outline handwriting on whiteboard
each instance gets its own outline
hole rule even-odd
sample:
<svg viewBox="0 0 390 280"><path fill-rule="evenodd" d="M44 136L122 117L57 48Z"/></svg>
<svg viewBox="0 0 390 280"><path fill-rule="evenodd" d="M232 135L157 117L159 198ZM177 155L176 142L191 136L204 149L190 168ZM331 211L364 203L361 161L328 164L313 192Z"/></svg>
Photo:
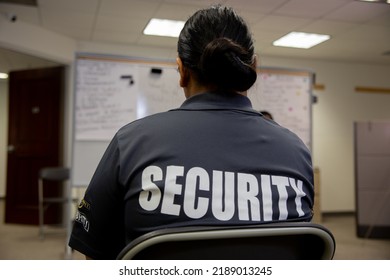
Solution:
<svg viewBox="0 0 390 280"><path fill-rule="evenodd" d="M79 60L77 64L76 85L76 101L75 105L76 129L76 140L110 140L117 130L122 126L136 118L136 111L137 87L136 82L138 73L134 65L127 63L121 63L106 61ZM128 79L123 79L123 77L132 77Z"/></svg>

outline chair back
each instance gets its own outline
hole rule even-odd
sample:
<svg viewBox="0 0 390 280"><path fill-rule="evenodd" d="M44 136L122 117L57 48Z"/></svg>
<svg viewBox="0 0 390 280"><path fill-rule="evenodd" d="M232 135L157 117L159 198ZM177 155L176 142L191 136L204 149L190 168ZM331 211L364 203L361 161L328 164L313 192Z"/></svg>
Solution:
<svg viewBox="0 0 390 280"><path fill-rule="evenodd" d="M70 177L70 169L65 167L45 167L47 168L42 168L39 173L39 178L43 180L60 181L64 181L69 179Z"/></svg>
<svg viewBox="0 0 390 280"><path fill-rule="evenodd" d="M293 260L332 259L335 252L335 240L332 234L328 229L321 225L305 222L284 222L278 223L264 224L253 226L213 227L193 227L171 228L159 230L145 234L129 243L118 255L117 259L140 259L213 260Z"/></svg>
<svg viewBox="0 0 390 280"><path fill-rule="evenodd" d="M50 205L55 204L59 205L61 204L65 207L66 204L71 201L77 201L69 197L68 192L62 189L62 183L70 179L70 169L65 167L46 167L41 169L40 170L38 176L38 211L39 233L40 238L44 240L44 232L45 216L44 212L48 209ZM52 220L59 220L56 218L54 219L52 215ZM50 213L54 213L53 211Z"/></svg>

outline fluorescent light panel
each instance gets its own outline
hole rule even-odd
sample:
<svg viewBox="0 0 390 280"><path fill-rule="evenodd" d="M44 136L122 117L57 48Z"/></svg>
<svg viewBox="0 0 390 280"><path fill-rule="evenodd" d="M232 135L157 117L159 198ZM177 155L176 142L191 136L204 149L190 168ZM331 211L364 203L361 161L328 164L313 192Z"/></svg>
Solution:
<svg viewBox="0 0 390 280"><path fill-rule="evenodd" d="M6 73L4 73L0 72L0 79L7 79L8 78L8 74Z"/></svg>
<svg viewBox="0 0 390 280"><path fill-rule="evenodd" d="M359 0L357 1L365 2L384 3L390 4L390 0Z"/></svg>
<svg viewBox="0 0 390 280"><path fill-rule="evenodd" d="M327 35L310 33L298 32L290 32L290 33L273 42L274 47L275 46L279 46L286 47L299 48L308 49L325 41L331 38L329 37L331 36Z"/></svg>
<svg viewBox="0 0 390 280"><path fill-rule="evenodd" d="M165 19L162 19L152 18L146 27L143 32L146 35L164 36L171 37L178 37L185 23L184 21L177 21Z"/></svg>

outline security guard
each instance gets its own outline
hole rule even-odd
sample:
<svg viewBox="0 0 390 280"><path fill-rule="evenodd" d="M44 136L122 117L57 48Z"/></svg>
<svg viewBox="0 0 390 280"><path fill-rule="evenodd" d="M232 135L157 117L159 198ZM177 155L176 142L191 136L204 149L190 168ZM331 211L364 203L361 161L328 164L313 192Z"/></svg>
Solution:
<svg viewBox="0 0 390 280"><path fill-rule="evenodd" d="M124 246L133 239L147 232L168 227L207 225L247 225L278 221L309 221L312 215L313 199L313 174L310 154L306 146L296 135L254 110L246 94L257 78L253 42L246 24L231 8L216 6L196 12L186 23L179 37L177 62L180 75L180 84L187 98L180 108L150 116L133 122L120 129L114 137L97 168L78 211L69 245L89 257L96 259L114 259Z"/></svg>

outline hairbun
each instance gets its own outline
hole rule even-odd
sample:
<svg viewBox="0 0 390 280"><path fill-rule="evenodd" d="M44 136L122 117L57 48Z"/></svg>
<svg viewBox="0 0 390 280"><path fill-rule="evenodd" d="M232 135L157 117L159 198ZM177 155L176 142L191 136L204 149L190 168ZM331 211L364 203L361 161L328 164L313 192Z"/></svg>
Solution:
<svg viewBox="0 0 390 280"><path fill-rule="evenodd" d="M244 91L250 88L256 80L257 74L253 66L243 62L244 60L248 61L248 52L242 47L228 38L217 38L207 44L202 55L201 54L200 62L197 68L202 79L206 82L216 84L219 88L232 89L238 91Z"/></svg>

